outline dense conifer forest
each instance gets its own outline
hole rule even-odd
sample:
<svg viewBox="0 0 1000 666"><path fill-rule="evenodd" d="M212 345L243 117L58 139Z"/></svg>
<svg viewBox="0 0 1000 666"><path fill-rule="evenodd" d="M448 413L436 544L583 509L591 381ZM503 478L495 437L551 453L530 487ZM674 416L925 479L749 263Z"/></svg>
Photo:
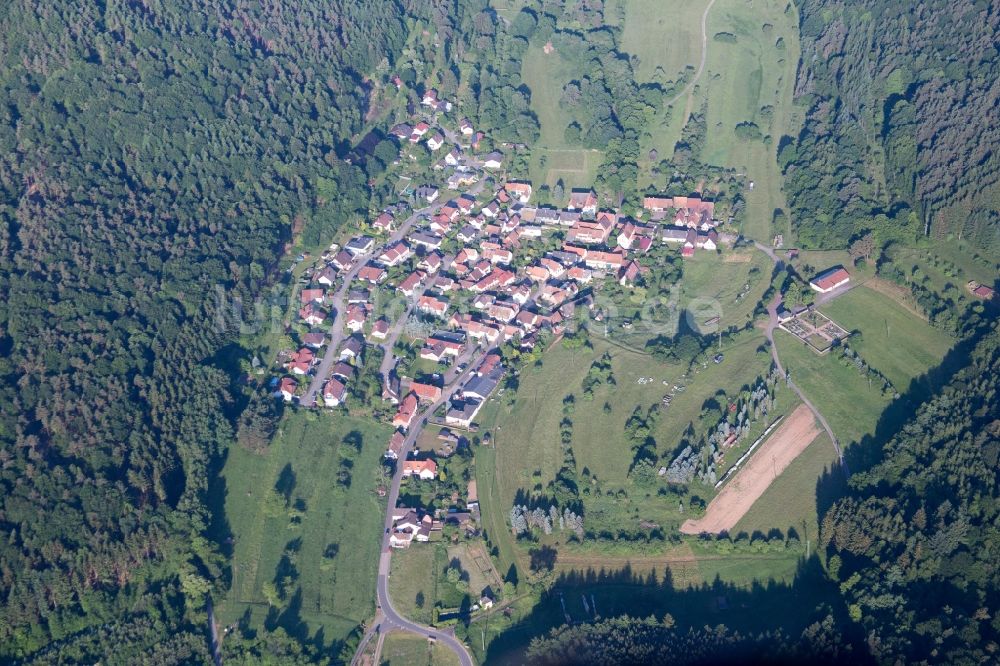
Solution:
<svg viewBox="0 0 1000 666"><path fill-rule="evenodd" d="M968 0L901 3L882 0L803 0L799 2L802 54L796 86L797 102L808 109L804 126L797 137L784 137L777 156L786 173L786 190L801 244L814 247L846 247L852 238L874 229L884 242L909 240L928 230L936 237L961 236L992 252L1000 251L1000 222L997 218L997 187L1000 180L1000 156L994 148L1000 138L1000 66L996 46L1000 39L1000 6L989 0Z"/></svg>
<svg viewBox="0 0 1000 666"><path fill-rule="evenodd" d="M405 38L402 8L394 2L199 3L169 0L137 3L12 2L0 12L0 28L6 36L0 58L0 279L0 468L0 661L15 657L93 662L107 658L109 644L117 646L108 663L175 663L207 660L204 596L223 581L219 550L203 536L209 518L204 495L218 455L230 442L243 399L220 353L233 339L235 331L220 329L212 311L218 286L231 298L251 299L266 283L294 228L319 239L367 204L366 176L336 157L362 124L368 90L363 76L397 51Z"/></svg>

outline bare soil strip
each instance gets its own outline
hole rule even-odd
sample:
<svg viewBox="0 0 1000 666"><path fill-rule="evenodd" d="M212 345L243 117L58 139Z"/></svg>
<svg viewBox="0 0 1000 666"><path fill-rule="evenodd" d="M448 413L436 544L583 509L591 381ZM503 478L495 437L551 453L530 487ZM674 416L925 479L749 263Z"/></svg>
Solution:
<svg viewBox="0 0 1000 666"><path fill-rule="evenodd" d="M745 465L710 503L704 516L699 519L686 520L679 530L686 534L715 533L731 530L746 513L757 499L761 497L772 482L815 438L820 431L808 406L803 404L796 408Z"/></svg>

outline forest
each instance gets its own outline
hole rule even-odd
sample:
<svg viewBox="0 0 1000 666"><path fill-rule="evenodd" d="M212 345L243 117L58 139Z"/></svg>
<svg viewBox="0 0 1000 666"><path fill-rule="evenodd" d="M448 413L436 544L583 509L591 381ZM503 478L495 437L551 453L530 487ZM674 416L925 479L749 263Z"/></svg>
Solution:
<svg viewBox="0 0 1000 666"><path fill-rule="evenodd" d="M193 3L182 0L143 3L8 2L0 12L5 42L0 56L0 291L0 533L0 661L169 664L209 661L205 596L227 583L221 547L205 537L211 518L206 492L247 400L235 368L235 322L222 327L214 312L217 286L227 299L249 302L271 281L284 246L299 237L324 238L368 208L367 176L339 159L361 127L370 87L366 74L390 62L407 36L401 5L379 1ZM279 638L247 645L227 640L227 651L298 653ZM267 431L276 415L265 411L250 422Z"/></svg>
<svg viewBox="0 0 1000 666"><path fill-rule="evenodd" d="M938 239L953 234L991 252L1000 251L1000 226L996 207L1000 157L993 148L1000 139L1000 61L995 50L1000 37L1000 6L989 0L967 0L902 3L885 0L799 0L802 56L795 91L796 103L808 108L804 126L797 137L782 137L777 156L786 176L785 188L800 243L805 247L843 248L855 237L874 230L883 244L910 240L927 232Z"/></svg>

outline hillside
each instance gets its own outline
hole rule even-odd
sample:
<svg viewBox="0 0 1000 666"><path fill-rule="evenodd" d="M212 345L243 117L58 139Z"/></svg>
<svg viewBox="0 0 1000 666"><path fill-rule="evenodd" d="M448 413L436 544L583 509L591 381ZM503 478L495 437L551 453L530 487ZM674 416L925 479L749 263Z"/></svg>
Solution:
<svg viewBox="0 0 1000 666"><path fill-rule="evenodd" d="M271 277L283 247L295 231L317 239L367 205L363 172L336 160L336 150L361 128L367 93L361 77L400 47L404 29L398 5L378 2L211 4L171 0L161 3L8 2L1 11L0 85L5 101L0 116L0 324L0 527L6 535L0 546L0 662L16 658L117 663L206 661L204 597L223 583L221 554L202 534L210 518L205 493L247 397L237 382L239 350L232 346L241 322L228 316L232 303L251 302ZM266 437L275 415L263 414L257 423ZM324 203L320 181L339 196Z"/></svg>
<svg viewBox="0 0 1000 666"><path fill-rule="evenodd" d="M971 0L900 3L877 0L849 3L839 0L803 0L799 1L802 57L796 84L796 100L809 108L801 133L782 138L778 157L787 175L787 191L800 243L814 247L844 247L852 236L872 229L882 242L908 242L924 231L939 239L954 235L995 254L1000 248L1000 156L992 148L998 141L1000 129L1000 67L995 48L1000 36L1000 9L995 2Z"/></svg>

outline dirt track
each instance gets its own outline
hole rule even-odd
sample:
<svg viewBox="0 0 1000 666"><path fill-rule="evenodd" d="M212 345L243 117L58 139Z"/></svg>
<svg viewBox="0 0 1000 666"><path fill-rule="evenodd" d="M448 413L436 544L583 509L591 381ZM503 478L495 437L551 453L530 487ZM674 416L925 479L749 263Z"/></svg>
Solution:
<svg viewBox="0 0 1000 666"><path fill-rule="evenodd" d="M686 520L679 530L684 534L717 533L732 529L781 472L813 441L820 431L809 408L803 404L796 408L751 457L710 503L704 516L695 520Z"/></svg>

